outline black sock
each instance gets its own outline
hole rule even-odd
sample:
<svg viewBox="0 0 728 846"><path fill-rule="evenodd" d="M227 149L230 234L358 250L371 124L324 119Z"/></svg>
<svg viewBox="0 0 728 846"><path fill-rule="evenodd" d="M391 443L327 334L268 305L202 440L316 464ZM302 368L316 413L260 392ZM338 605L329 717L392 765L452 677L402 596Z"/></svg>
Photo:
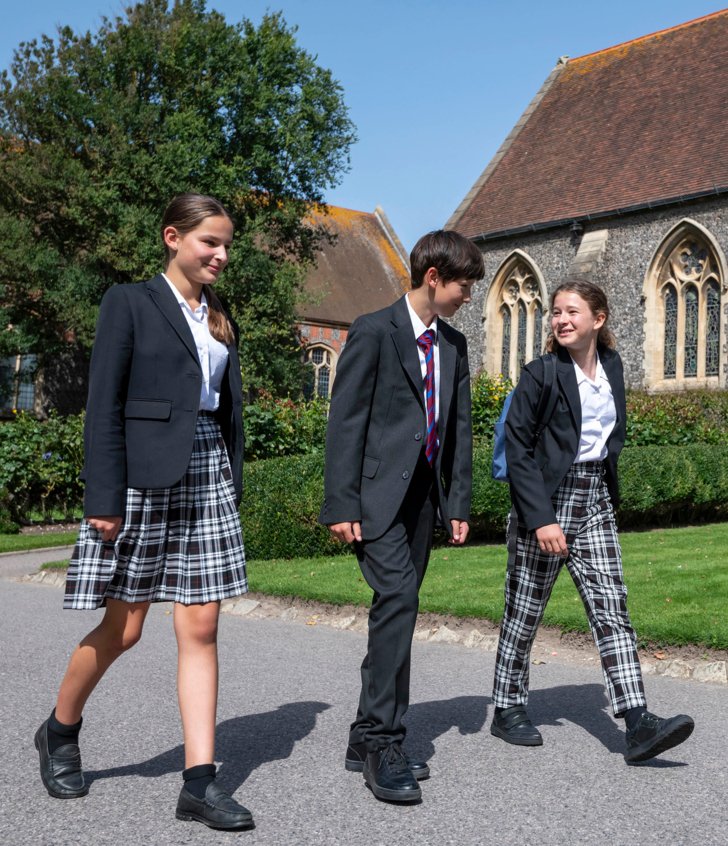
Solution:
<svg viewBox="0 0 728 846"><path fill-rule="evenodd" d="M57 720L54 708L49 718L47 732L49 753L52 753L62 746L69 744L73 744L78 745L79 735L83 720L82 717L76 724L68 725L64 724Z"/></svg>
<svg viewBox="0 0 728 846"><path fill-rule="evenodd" d="M626 727L628 731L632 730L638 723L642 714L646 712L647 710L646 706L638 706L626 710L623 714L625 721Z"/></svg>
<svg viewBox="0 0 728 846"><path fill-rule="evenodd" d="M184 786L186 790L198 799L203 799L205 795L207 787L215 778L216 769L215 764L209 764L205 765L197 765L184 770L182 774L184 781Z"/></svg>

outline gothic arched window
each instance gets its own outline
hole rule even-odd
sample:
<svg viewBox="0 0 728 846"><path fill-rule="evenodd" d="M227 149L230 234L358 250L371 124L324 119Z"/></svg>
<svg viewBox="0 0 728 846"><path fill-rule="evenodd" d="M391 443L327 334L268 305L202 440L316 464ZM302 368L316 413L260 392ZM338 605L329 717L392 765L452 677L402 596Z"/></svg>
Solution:
<svg viewBox="0 0 728 846"><path fill-rule="evenodd" d="M304 387L304 395L308 400L315 396L325 398L330 396L333 379L334 357L332 350L324 346L317 345L306 348L306 363L310 367Z"/></svg>
<svg viewBox="0 0 728 846"><path fill-rule="evenodd" d="M717 386L722 384L726 374L721 375L721 337L726 331L721 322L721 311L724 306L725 260L711 234L696 222L685 219L668 234L656 252L645 280L646 333L645 338L645 371L647 387L673 390L679 387Z"/></svg>
<svg viewBox="0 0 728 846"><path fill-rule="evenodd" d="M545 289L540 273L525 253L517 250L501 265L489 290L485 305L487 338L485 345L484 365L488 372L502 374L515 382L524 364L541 354L543 346L544 330L543 331Z"/></svg>

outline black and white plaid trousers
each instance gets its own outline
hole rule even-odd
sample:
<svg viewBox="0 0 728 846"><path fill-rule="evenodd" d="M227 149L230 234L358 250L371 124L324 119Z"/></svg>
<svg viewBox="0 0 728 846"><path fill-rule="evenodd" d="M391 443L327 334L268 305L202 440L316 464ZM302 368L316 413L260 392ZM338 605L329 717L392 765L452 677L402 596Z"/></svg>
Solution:
<svg viewBox="0 0 728 846"><path fill-rule="evenodd" d="M504 708L526 703L528 694L530 651L554 584L561 568L565 564L582 598L593 637L600 656L606 687L615 716L630 708L646 705L635 635L626 606L627 591L623 578L621 554L614 513L605 482L602 462L586 462L573 465L552 498L557 520L565 535L569 552L568 559L540 551L534 530L529 532L512 511L508 525L508 562L505 589L505 609L501 627L495 672L493 699L494 706Z"/></svg>

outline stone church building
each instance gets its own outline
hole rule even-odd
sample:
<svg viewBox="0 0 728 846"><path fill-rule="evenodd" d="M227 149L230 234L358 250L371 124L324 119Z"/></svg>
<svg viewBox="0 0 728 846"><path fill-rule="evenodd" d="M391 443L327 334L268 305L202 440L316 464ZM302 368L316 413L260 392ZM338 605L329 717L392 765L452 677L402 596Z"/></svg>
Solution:
<svg viewBox="0 0 728 846"><path fill-rule="evenodd" d="M472 369L504 374L515 380L523 364L541 353L547 335L549 294L568 273L592 280L606 289L612 312L610 325L617 337L628 386L656 391L728 387L728 54L728 9L687 23L576 59L562 58L446 226L471 238L483 251L486 268L485 284L475 285L472 306L461 311L456 322L468 337Z"/></svg>

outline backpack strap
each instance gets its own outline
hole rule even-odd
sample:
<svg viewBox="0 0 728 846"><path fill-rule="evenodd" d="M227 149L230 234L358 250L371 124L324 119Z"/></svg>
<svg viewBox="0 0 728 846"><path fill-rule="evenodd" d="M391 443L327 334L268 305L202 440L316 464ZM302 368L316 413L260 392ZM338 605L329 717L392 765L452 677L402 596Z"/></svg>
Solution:
<svg viewBox="0 0 728 846"><path fill-rule="evenodd" d="M537 417L538 423L534 438L534 444L538 441L544 429L548 423L555 409L558 399L558 392L556 389L556 356L550 352L542 357L544 369L544 380L537 410Z"/></svg>

